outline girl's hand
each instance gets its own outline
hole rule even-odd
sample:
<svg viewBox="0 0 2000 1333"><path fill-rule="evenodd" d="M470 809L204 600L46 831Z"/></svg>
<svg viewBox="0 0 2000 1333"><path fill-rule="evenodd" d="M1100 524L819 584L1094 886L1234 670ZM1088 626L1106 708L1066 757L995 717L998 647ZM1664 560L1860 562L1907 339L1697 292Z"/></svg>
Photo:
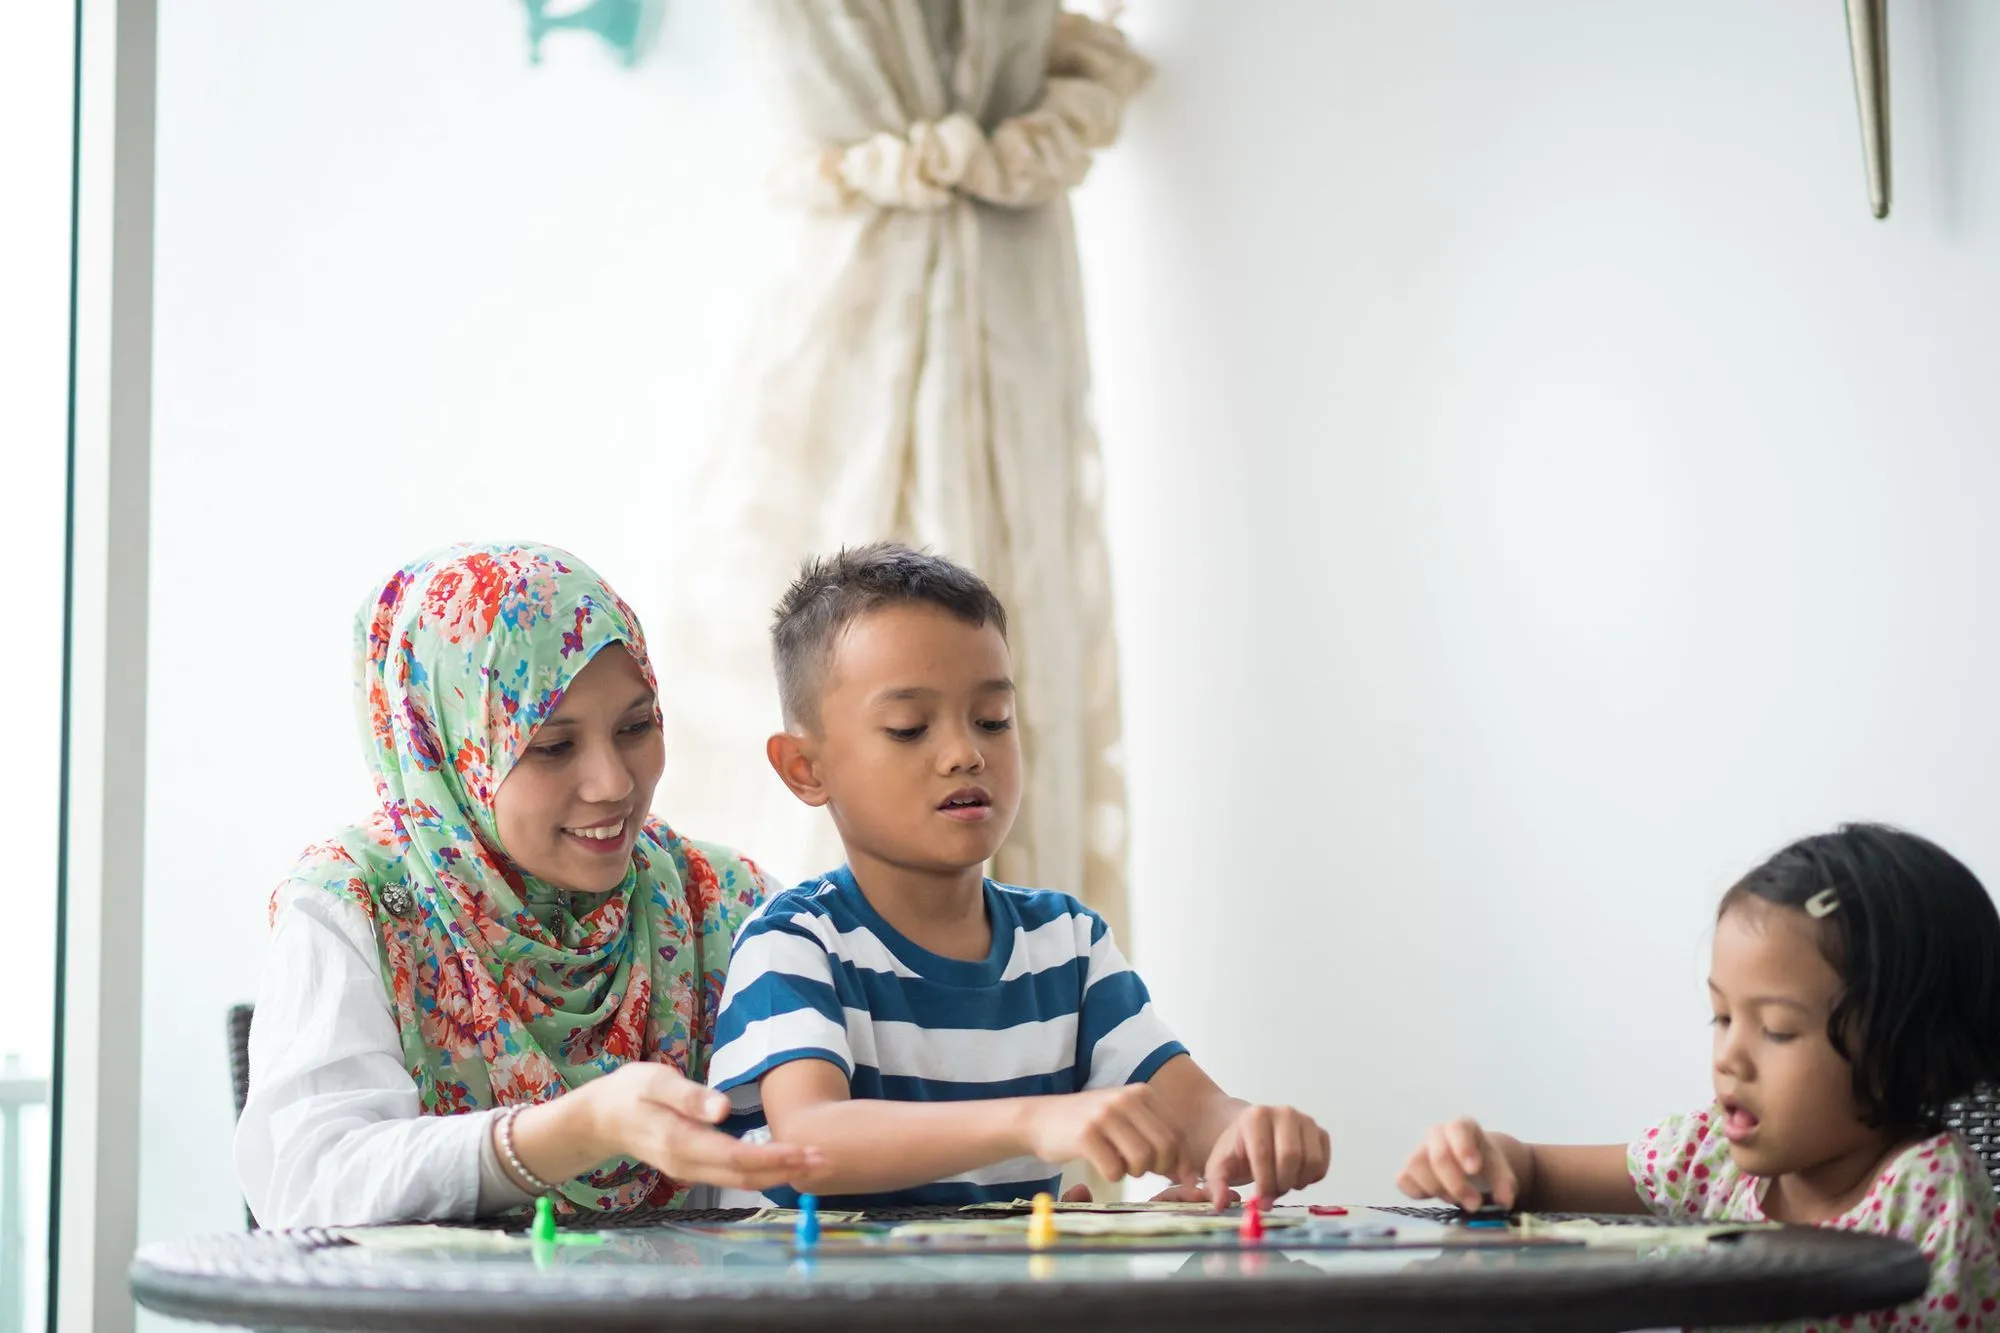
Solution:
<svg viewBox="0 0 2000 1333"><path fill-rule="evenodd" d="M1330 1136L1308 1116L1291 1107L1249 1105L1216 1140L1202 1175L1205 1194L1218 1209L1225 1206L1229 1184L1254 1183L1258 1199L1269 1203L1289 1191L1317 1182L1325 1176L1330 1160Z"/></svg>
<svg viewBox="0 0 2000 1333"><path fill-rule="evenodd" d="M1489 1193L1494 1203L1512 1209L1519 1200L1520 1183L1508 1156L1489 1133L1471 1118L1461 1118L1430 1129L1397 1178L1397 1185L1409 1198L1442 1198L1470 1211L1481 1207Z"/></svg>
<svg viewBox="0 0 2000 1333"><path fill-rule="evenodd" d="M728 1099L661 1063L631 1062L571 1092L563 1100L576 1100L585 1115L586 1134L595 1152L593 1162L624 1154L650 1164L677 1181L759 1191L775 1186L805 1184L825 1163L818 1149L793 1144L745 1142L712 1127L728 1115Z"/></svg>
<svg viewBox="0 0 2000 1333"><path fill-rule="evenodd" d="M1024 1141L1029 1153L1051 1163L1085 1159L1107 1180L1158 1174L1182 1181L1193 1180L1193 1169L1185 1138L1146 1084L1130 1084L1115 1088L1027 1099Z"/></svg>

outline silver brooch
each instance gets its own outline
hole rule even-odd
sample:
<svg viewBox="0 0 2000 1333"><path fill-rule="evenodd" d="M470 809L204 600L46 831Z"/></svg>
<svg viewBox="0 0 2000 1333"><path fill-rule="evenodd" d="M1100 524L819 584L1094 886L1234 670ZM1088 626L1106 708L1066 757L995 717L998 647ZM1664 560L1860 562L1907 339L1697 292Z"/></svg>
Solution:
<svg viewBox="0 0 2000 1333"><path fill-rule="evenodd" d="M380 899L384 907L393 915L399 918L408 918L414 914L415 907L414 898L406 884L399 883L386 885L380 892Z"/></svg>

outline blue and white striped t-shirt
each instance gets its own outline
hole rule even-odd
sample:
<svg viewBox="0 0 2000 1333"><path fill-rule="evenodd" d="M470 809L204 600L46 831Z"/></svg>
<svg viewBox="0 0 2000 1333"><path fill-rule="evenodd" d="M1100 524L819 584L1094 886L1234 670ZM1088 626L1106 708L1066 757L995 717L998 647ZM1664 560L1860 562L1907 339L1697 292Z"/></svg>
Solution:
<svg viewBox="0 0 2000 1333"><path fill-rule="evenodd" d="M868 902L850 871L844 868L774 896L743 924L734 946L709 1066L710 1085L729 1094L733 1110L724 1128L740 1136L765 1136L759 1079L775 1067L799 1059L822 1059L842 1069L854 1099L939 1102L1069 1093L1146 1081L1183 1048L1154 1013L1144 984L1119 953L1102 918L1065 893L1017 889L987 880L983 886L993 945L983 962L954 960L923 950L891 927ZM826 1200L828 1206L953 1205L1023 1198L1057 1187L1061 1166L1029 1157L995 1163L943 1181L891 1193ZM761 1198L780 1207L796 1204L796 1192L776 1187ZM760 1197L727 1190L725 1203L749 1204Z"/></svg>

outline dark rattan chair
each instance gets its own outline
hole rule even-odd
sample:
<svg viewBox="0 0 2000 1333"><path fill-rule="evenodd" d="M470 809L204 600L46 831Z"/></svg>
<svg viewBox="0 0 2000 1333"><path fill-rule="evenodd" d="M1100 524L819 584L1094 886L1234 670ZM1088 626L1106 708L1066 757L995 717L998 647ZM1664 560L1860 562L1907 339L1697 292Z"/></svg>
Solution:
<svg viewBox="0 0 2000 1333"><path fill-rule="evenodd" d="M253 1011L253 1005L243 1004L230 1007L226 1020L233 1103L235 1116L240 1118L247 1099L250 1075L248 1047ZM246 1205L245 1216L249 1229L256 1230L256 1221Z"/></svg>
<svg viewBox="0 0 2000 1333"><path fill-rule="evenodd" d="M227 1015L227 1029L234 1112L240 1118L247 1099L249 1080L248 1042L254 1006L243 1004L231 1007Z"/></svg>
<svg viewBox="0 0 2000 1333"><path fill-rule="evenodd" d="M1960 1134L1985 1164L1989 1177L2000 1183L2000 1090L1989 1086L1967 1098L1948 1104L1946 1108L1945 1120L1947 1127Z"/></svg>

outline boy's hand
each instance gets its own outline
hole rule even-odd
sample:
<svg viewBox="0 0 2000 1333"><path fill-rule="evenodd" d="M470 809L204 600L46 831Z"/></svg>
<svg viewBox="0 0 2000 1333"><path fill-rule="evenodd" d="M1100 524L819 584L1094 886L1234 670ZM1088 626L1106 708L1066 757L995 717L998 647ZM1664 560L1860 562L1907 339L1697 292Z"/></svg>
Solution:
<svg viewBox="0 0 2000 1333"><path fill-rule="evenodd" d="M1164 1112L1155 1094L1145 1084L1129 1084L1122 1087L1031 1099L1024 1133L1030 1153L1048 1162L1064 1162L1083 1158L1107 1180L1158 1174L1183 1182L1193 1179L1193 1164L1184 1136Z"/></svg>
<svg viewBox="0 0 2000 1333"><path fill-rule="evenodd" d="M1489 1192L1495 1203L1511 1209L1518 1201L1519 1183L1509 1158L1480 1125L1467 1117L1432 1127L1397 1178L1397 1186L1411 1198L1441 1198L1455 1203L1468 1211L1479 1209Z"/></svg>
<svg viewBox="0 0 2000 1333"><path fill-rule="evenodd" d="M1329 1134L1308 1116L1292 1108L1253 1105L1246 1108L1216 1140L1202 1175L1206 1195L1218 1209L1226 1205L1229 1184L1254 1183L1257 1199L1271 1202L1286 1192L1318 1181L1326 1175L1330 1156Z"/></svg>
<svg viewBox="0 0 2000 1333"><path fill-rule="evenodd" d="M1217 1204L1211 1193L1201 1182L1174 1184L1152 1196L1150 1202L1209 1203L1219 1208L1242 1202L1237 1191L1225 1187L1223 1199Z"/></svg>

